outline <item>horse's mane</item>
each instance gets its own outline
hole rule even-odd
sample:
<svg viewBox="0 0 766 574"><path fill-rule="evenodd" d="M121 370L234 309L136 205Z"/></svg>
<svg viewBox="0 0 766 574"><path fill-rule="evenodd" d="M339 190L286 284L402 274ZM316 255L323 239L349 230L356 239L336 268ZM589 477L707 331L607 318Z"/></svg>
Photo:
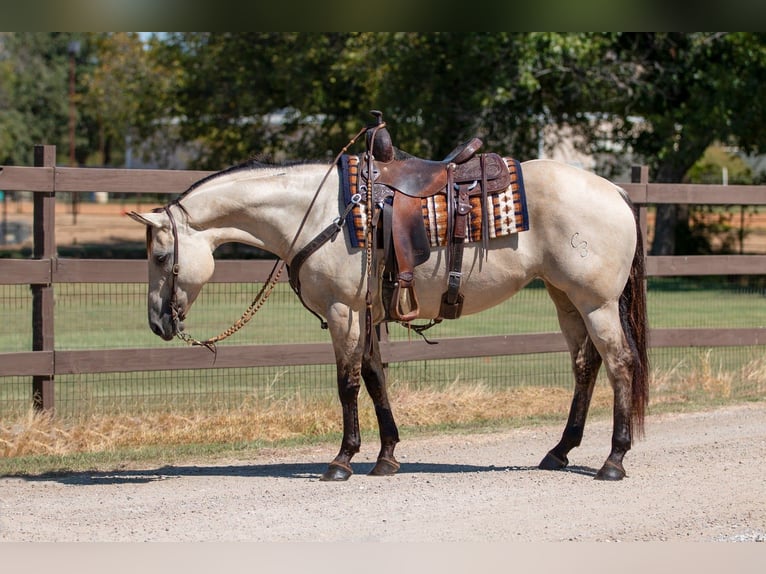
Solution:
<svg viewBox="0 0 766 574"><path fill-rule="evenodd" d="M229 167L211 174L191 184L177 199L180 200L194 190L214 179L225 175L229 175L240 171L256 169L261 169L271 167L278 167L274 164L269 164L254 159L250 159L242 163L235 165Z"/></svg>
<svg viewBox="0 0 766 574"><path fill-rule="evenodd" d="M315 162L304 160L289 161L280 163L269 163L254 159L250 159L242 163L237 164L211 174L191 184L176 200L180 200L194 190L211 181L220 177L233 174L241 171L292 166L313 163Z"/></svg>

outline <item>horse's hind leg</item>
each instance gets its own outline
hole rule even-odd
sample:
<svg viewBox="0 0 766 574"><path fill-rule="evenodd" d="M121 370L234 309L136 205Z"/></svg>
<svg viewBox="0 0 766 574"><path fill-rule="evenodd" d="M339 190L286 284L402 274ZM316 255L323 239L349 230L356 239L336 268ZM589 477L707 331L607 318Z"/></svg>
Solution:
<svg viewBox="0 0 766 574"><path fill-rule="evenodd" d="M580 445L595 383L602 359L589 337L585 324L580 314L565 294L550 285L546 285L549 293L556 306L559 322L570 352L575 381L574 393L567 422L559 443L549 451L538 467L545 470L560 470L568 465L568 453L574 448Z"/></svg>
<svg viewBox="0 0 766 574"><path fill-rule="evenodd" d="M620 480L626 475L622 462L632 443L632 419L633 401L632 394L633 374L635 358L621 328L617 303L606 305L590 313L586 319L589 323L591 336L603 359L614 395L613 416L613 428L610 453L604 464L597 474L595 479L606 480Z"/></svg>
<svg viewBox="0 0 766 574"><path fill-rule="evenodd" d="M372 347L370 355L365 354L362 363L362 375L368 392L373 402L379 428L381 447L376 464L369 474L376 476L387 476L395 474L401 468L394 456L394 449L399 440L398 430L393 417L386 390L386 380L378 342L377 334L373 330L371 343Z"/></svg>

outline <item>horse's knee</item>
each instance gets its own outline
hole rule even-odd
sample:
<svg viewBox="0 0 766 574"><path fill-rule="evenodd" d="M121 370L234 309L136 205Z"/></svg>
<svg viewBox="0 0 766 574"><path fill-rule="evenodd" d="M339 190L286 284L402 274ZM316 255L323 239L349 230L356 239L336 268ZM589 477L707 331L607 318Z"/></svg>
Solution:
<svg viewBox="0 0 766 574"><path fill-rule="evenodd" d="M337 381L338 393L342 402L353 401L358 397L361 384L360 381L361 375L360 368L352 369L339 366L338 369Z"/></svg>

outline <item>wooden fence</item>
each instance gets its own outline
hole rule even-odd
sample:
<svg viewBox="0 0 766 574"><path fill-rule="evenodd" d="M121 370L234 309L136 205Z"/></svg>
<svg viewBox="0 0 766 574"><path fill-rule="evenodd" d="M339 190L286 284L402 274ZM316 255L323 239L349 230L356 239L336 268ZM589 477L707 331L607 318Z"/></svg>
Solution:
<svg viewBox="0 0 766 574"><path fill-rule="evenodd" d="M70 374L212 368L209 351L197 347L179 348L154 347L148 348L87 350L55 350L54 285L68 283L144 283L148 274L146 260L99 260L59 258L56 253L55 222L55 195L60 192L95 192L177 194L210 172L189 171L106 169L55 167L55 146L35 146L33 167L0 166L0 190L33 192L34 210L34 258L26 260L0 259L0 284L30 285L32 292L32 351L0 353L0 376L31 376L34 407L45 410L54 408L55 376ZM432 359L479 357L567 351L563 337L557 332L441 339L439 345L429 345L419 340L408 342L383 341L381 346L384 362L389 363ZM641 224L646 237L647 206L655 204L766 205L766 186L725 186L666 184L649 183L647 167L635 167L629 184L620 184L639 207ZM215 368L332 364L334 359L330 343L222 346L218 350ZM766 275L766 255L728 255L724 256L674 256L646 258L647 276L727 275ZM652 329L649 340L652 347L687 347L751 346L766 344L766 328L695 329ZM217 262L212 282L230 283L264 281L273 263L266 261L222 261Z"/></svg>

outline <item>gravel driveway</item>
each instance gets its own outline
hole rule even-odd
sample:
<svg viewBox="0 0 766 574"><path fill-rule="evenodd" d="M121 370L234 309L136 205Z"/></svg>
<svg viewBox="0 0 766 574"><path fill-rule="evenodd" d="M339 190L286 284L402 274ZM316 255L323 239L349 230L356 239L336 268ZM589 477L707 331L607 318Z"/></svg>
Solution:
<svg viewBox="0 0 766 574"><path fill-rule="evenodd" d="M380 478L366 476L377 453L377 436L364 436L363 450L355 459L355 475L346 483L323 483L317 479L335 452L335 444L265 452L252 460L230 460L108 472L84 472L52 477L0 478L0 541L400 541L411 542L436 541L765 541L766 533L766 401L695 413L649 415L646 435L624 459L628 478L615 484L591 479L608 454L611 421L590 421L582 446L570 454L571 468L561 472L539 471L535 466L557 440L564 424L481 434L408 437L405 433L396 453L403 467L396 477Z"/></svg>

